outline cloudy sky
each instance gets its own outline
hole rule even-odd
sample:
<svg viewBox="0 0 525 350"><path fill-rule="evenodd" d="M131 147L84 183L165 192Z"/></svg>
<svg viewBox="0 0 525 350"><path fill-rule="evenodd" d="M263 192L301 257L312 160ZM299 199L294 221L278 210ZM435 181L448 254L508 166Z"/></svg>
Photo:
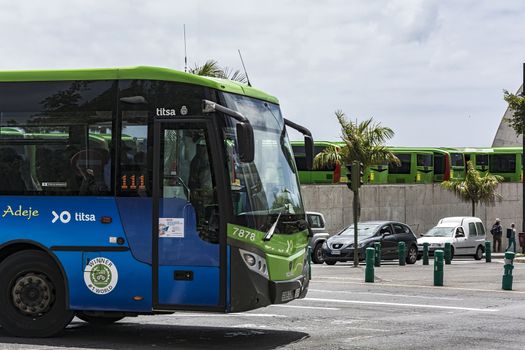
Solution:
<svg viewBox="0 0 525 350"><path fill-rule="evenodd" d="M152 65L184 70L183 24L186 24L190 66L212 58L229 67L240 68L237 49L241 49L253 85L279 97L284 115L312 129L316 139L336 140L340 135L334 111L340 109L350 118L360 120L371 117L394 130L396 134L390 144L412 146L490 146L506 106L502 98L502 89L517 90L522 82L522 64L525 60L525 2L521 0L445 0L355 0L293 1L288 0L254 1L231 0L145 1L79 0L13 1L0 0L0 53L0 70Z"/></svg>

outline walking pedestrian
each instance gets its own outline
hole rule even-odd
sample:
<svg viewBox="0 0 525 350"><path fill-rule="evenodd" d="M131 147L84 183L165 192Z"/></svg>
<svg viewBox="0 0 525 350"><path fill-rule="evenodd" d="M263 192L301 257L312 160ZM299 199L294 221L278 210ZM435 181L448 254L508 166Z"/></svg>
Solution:
<svg viewBox="0 0 525 350"><path fill-rule="evenodd" d="M493 237L493 251L496 252L501 252L502 232L502 227L500 223L500 219L496 218L495 222L492 227L490 231Z"/></svg>
<svg viewBox="0 0 525 350"><path fill-rule="evenodd" d="M513 222L510 229L507 229L508 246L506 250L506 251L510 251L512 247L512 250L515 254L516 252L516 239L515 241L516 234L515 225Z"/></svg>

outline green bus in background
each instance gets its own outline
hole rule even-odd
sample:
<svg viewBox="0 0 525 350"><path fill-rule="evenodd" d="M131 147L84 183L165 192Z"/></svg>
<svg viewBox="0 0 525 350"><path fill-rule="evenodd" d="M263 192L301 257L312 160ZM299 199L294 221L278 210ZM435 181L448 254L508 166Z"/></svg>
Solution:
<svg viewBox="0 0 525 350"><path fill-rule="evenodd" d="M466 171L466 164L464 155L462 151L456 148L443 147L442 150L448 151L450 155L451 165L451 179L456 179L461 180L465 179Z"/></svg>
<svg viewBox="0 0 525 350"><path fill-rule="evenodd" d="M502 177L504 182L518 182L522 181L523 162L522 157L522 147L497 147L495 148L466 148L462 149L466 162L470 160L474 163L476 169L483 175L487 174L498 175Z"/></svg>
<svg viewBox="0 0 525 350"><path fill-rule="evenodd" d="M299 180L301 184L325 184L338 183L342 181L341 176L341 166L339 165L325 166L320 169L307 170L305 158L306 160L304 141L292 141L291 144L299 176ZM333 142L319 141L315 141L314 146L314 157L323 151L326 147L333 146L337 146L337 143Z"/></svg>
<svg viewBox="0 0 525 350"><path fill-rule="evenodd" d="M460 150L464 153L465 160L465 164L471 161L475 168L480 174L484 176L484 175L488 174L489 168L489 155L493 153L493 149L489 148L474 148L470 147L468 148L464 148Z"/></svg>
<svg viewBox="0 0 525 350"><path fill-rule="evenodd" d="M422 151L416 148L400 147L393 147L388 149L400 160L401 164L400 166L392 163L388 165L388 183L396 184L397 183L432 183L434 179L433 153L429 151Z"/></svg>
<svg viewBox="0 0 525 350"><path fill-rule="evenodd" d="M523 180L523 151L521 147L497 147L492 149L493 153L489 153L489 173L496 175L502 176L504 182L519 182Z"/></svg>
<svg viewBox="0 0 525 350"><path fill-rule="evenodd" d="M380 164L376 165L373 165L365 169L363 182L366 184L388 184L388 177L389 171L388 173L389 165L387 164Z"/></svg>

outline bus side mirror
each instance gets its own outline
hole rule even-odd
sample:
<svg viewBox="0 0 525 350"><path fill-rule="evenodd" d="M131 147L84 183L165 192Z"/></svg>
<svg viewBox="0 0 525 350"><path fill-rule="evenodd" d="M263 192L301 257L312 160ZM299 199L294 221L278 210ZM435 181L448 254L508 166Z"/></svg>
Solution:
<svg viewBox="0 0 525 350"><path fill-rule="evenodd" d="M238 142L238 149L240 160L244 163L248 163L253 162L254 158L254 138L253 129L250 123L241 122L236 125L237 136Z"/></svg>
<svg viewBox="0 0 525 350"><path fill-rule="evenodd" d="M314 149L314 144L313 139L310 135L305 135L304 138L305 149L305 153L306 169L310 171L311 170L313 169L313 161L314 155L313 157Z"/></svg>

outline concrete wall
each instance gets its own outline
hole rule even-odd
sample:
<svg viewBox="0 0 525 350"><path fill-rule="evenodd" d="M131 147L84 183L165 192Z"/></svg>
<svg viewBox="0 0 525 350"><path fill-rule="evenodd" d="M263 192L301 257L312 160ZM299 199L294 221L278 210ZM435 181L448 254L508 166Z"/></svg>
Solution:
<svg viewBox="0 0 525 350"><path fill-rule="evenodd" d="M365 185L361 187L360 194L362 210L361 215L361 220L394 220L408 223L416 234L424 233L435 225L440 218L450 216L471 216L471 204L462 202L455 197L453 193L444 189L438 184L419 184L417 185ZM302 190L304 203L307 210L323 213L327 222L327 227L330 233L334 233L353 222L353 211L352 207L353 193L343 184L341 185L303 185ZM518 233L521 229L522 217L522 204L521 199L522 183L504 183L499 186L498 192L503 196L503 200L493 207L481 205L476 207L476 215L482 219L488 231L496 217L500 217L504 229L510 226L512 222L516 223Z"/></svg>

